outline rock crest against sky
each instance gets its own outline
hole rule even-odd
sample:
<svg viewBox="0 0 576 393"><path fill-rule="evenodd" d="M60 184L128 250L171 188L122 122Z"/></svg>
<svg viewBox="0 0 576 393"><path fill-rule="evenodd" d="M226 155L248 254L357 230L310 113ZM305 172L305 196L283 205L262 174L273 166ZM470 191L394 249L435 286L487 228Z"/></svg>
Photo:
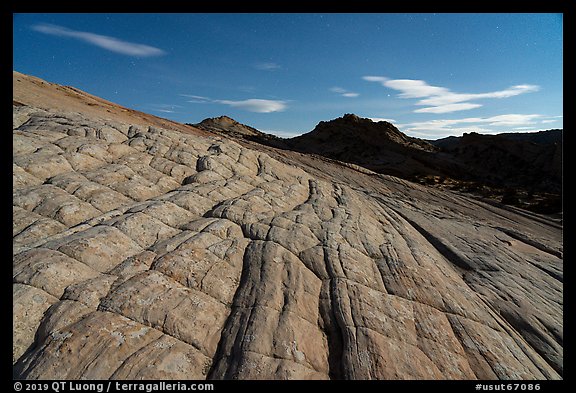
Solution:
<svg viewBox="0 0 576 393"><path fill-rule="evenodd" d="M337 118L344 113L354 113L363 118L388 119L409 136L427 139L437 139L466 132L497 133L563 128L563 15L559 13L405 13L278 13L213 13L33 14L14 14L13 40L14 70L78 88L130 108L162 116L183 123L197 123L204 119L225 115L265 132L284 137L292 137L313 129L317 121Z"/></svg>

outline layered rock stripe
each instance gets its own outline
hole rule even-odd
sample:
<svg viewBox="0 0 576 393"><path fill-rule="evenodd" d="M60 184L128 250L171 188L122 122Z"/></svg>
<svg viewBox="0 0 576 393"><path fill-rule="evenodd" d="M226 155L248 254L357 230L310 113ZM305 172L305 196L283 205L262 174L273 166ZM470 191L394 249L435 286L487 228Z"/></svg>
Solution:
<svg viewBox="0 0 576 393"><path fill-rule="evenodd" d="M13 107L13 371L15 378L34 379L561 379L563 367L563 262L561 225L540 216L490 205L456 193L431 189L388 176L331 165L333 173L323 176L301 162L244 146L226 138L196 135L150 126L19 104ZM371 184L362 188L338 174L347 171Z"/></svg>

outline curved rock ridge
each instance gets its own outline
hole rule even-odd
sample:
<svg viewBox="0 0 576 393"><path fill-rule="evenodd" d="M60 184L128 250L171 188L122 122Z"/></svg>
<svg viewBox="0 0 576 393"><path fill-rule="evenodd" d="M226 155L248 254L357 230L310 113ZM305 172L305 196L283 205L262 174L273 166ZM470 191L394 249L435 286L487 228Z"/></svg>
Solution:
<svg viewBox="0 0 576 393"><path fill-rule="evenodd" d="M398 179L327 162L309 163L310 157L254 150L224 138L197 135L20 105L14 107L13 154L13 374L22 379L561 379L563 366L562 294L563 290L562 227L542 216L490 205L455 193L431 189Z"/></svg>

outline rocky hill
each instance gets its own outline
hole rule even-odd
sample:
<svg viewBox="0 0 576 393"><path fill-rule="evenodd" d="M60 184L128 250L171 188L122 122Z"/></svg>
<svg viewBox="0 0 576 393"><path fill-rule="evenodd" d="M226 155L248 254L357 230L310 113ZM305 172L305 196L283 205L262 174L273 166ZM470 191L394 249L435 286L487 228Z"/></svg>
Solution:
<svg viewBox="0 0 576 393"><path fill-rule="evenodd" d="M563 374L563 256L562 225L553 219L517 209L494 206L460 194L424 186L355 166L312 155L267 147L249 140L238 141L88 98L86 94L13 73L13 375L21 379L561 379ZM432 145L400 140L405 144L416 143L422 152L435 151Z"/></svg>
<svg viewBox="0 0 576 393"><path fill-rule="evenodd" d="M533 132L516 132L502 133L489 136L491 138L495 138L499 140L503 139L517 141L524 141L544 145L557 144L561 145L563 141L563 129L553 129L551 130ZM471 133L467 133L462 137L451 136L435 140L429 140L427 141L434 145L443 148L454 148L465 136L470 134L475 135L480 135L473 132Z"/></svg>
<svg viewBox="0 0 576 393"><path fill-rule="evenodd" d="M300 151L317 154L360 165L380 173L395 175L411 180L436 176L463 181L474 182L492 187L528 189L532 191L549 192L557 195L561 194L562 178L562 130L556 130L537 133L482 135L472 132L460 137L450 137L435 141L427 141L406 136L390 123L384 121L376 122L349 114L328 122L320 122L315 129L308 133L287 141L290 148Z"/></svg>
<svg viewBox="0 0 576 393"><path fill-rule="evenodd" d="M268 146L288 149L285 139L278 137L274 135L262 132L250 126L240 123L233 119L227 116L222 116L214 118L208 118L196 124L186 124L196 128L229 138L233 138L237 140L255 141L256 142Z"/></svg>
<svg viewBox="0 0 576 393"><path fill-rule="evenodd" d="M242 124L227 116L221 116L214 118L208 118L197 124L192 125L198 128L217 133L231 134L235 136L261 136L266 134L252 127Z"/></svg>
<svg viewBox="0 0 576 393"><path fill-rule="evenodd" d="M521 187L533 190L545 191L560 194L562 183L562 130L557 130L534 133L520 133L516 135L512 133L493 135L483 135L475 133L468 133L461 137L453 137L448 140L441 140L432 142L444 152L450 154L455 161L468 168L468 177L474 179L481 179L485 182L512 187Z"/></svg>
<svg viewBox="0 0 576 393"><path fill-rule="evenodd" d="M288 140L289 148L298 151L317 154L342 161L356 164L377 172L407 178L423 172L432 171L437 174L429 163L429 157L438 150L435 146L423 140L407 136L390 123L385 121L375 122L369 119L359 117L353 114L347 114L342 117L329 121L322 121L310 132Z"/></svg>

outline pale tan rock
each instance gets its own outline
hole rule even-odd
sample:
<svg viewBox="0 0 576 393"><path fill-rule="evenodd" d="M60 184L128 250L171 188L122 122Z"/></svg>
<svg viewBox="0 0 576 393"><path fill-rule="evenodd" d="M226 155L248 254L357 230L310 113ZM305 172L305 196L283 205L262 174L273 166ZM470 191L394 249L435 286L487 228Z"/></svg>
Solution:
<svg viewBox="0 0 576 393"><path fill-rule="evenodd" d="M13 322L13 363L15 363L34 342L35 334L44 316L44 312L53 304L59 300L46 292L33 286L15 283L13 286L13 313L14 317Z"/></svg>
<svg viewBox="0 0 576 393"><path fill-rule="evenodd" d="M117 281L113 283L118 285L123 282L127 280L133 276L139 273L149 270L151 265L155 259L157 254L151 251L144 251L134 255L126 259L120 264L110 271L110 275L118 277Z"/></svg>
<svg viewBox="0 0 576 393"><path fill-rule="evenodd" d="M80 153L73 152L71 153L64 153L63 155L75 171L83 171L95 169L106 164L102 161L88 155Z"/></svg>
<svg viewBox="0 0 576 393"><path fill-rule="evenodd" d="M99 225L94 227L72 235L66 238L47 243L46 246L53 248L77 260L99 272L105 272L115 267L127 258L143 250L136 242L116 228L104 225Z"/></svg>
<svg viewBox="0 0 576 393"><path fill-rule="evenodd" d="M14 281L24 284L32 285L45 291L58 299L63 295L65 290L69 285L80 282L100 276L100 273L89 266L60 252L44 248L34 248L19 254L14 257L13 273Z"/></svg>
<svg viewBox="0 0 576 393"><path fill-rule="evenodd" d="M62 298L76 301L81 303L92 309L97 309L100 303L101 299L107 295L112 287L118 279L118 276L103 274L93 278L75 283L68 286Z"/></svg>
<svg viewBox="0 0 576 393"><path fill-rule="evenodd" d="M153 271L148 271L134 276L123 284L111 291L101 303L101 309L123 315L130 319L155 328L179 339L193 346L206 355L212 357L217 347L221 329L228 313L226 306L215 299L199 291L185 287L161 273Z"/></svg>
<svg viewBox="0 0 576 393"><path fill-rule="evenodd" d="M159 339L153 342L136 352L125 361L110 378L115 379L142 380L185 380L189 379L198 380L205 379L211 364L211 359L193 347L168 335L162 335Z"/></svg>
<svg viewBox="0 0 576 393"><path fill-rule="evenodd" d="M154 264L154 269L167 275L187 287L200 290L226 304L230 305L240 279L244 249L249 242L245 239L224 240L208 232L204 232L191 236L172 251L157 259Z"/></svg>
<svg viewBox="0 0 576 393"><path fill-rule="evenodd" d="M198 217L187 210L169 201L165 201L159 200L144 204L140 204L128 211L130 213L142 212L151 217L152 217L168 226L175 228L179 228L183 227L188 223L198 218Z"/></svg>
<svg viewBox="0 0 576 393"><path fill-rule="evenodd" d="M133 354L161 337L161 333L154 329L149 328L117 314L96 311L89 314L77 322L67 326L61 330L52 332L44 341L42 346L37 348L26 357L16 366L22 376L28 379L107 379ZM41 359L33 360L41 353ZM41 368L36 362L40 360Z"/></svg>
<svg viewBox="0 0 576 393"><path fill-rule="evenodd" d="M29 212L24 209L14 206L13 209L13 242L15 246L26 245L34 243L49 236L63 232L69 227L51 218L45 217L33 212Z"/></svg>
<svg viewBox="0 0 576 393"><path fill-rule="evenodd" d="M63 173L67 173L73 171L72 166L60 152L58 153L44 152L41 151L33 153L26 155L21 155L14 157L14 162L35 177L43 181L53 176Z"/></svg>
<svg viewBox="0 0 576 393"><path fill-rule="evenodd" d="M38 186L25 188L18 190L14 193L13 200L14 205L18 206L28 211L32 211L45 217L52 218L69 227L76 225L84 221L99 215L101 212L88 203L87 203L59 188L50 184L43 184Z"/></svg>
<svg viewBox="0 0 576 393"><path fill-rule="evenodd" d="M135 239L136 243L145 249L151 246L158 241L173 237L181 231L175 229L148 215L141 212L137 212L135 213L128 213L112 220L105 222L105 224L116 228Z"/></svg>
<svg viewBox="0 0 576 393"><path fill-rule="evenodd" d="M22 168L14 163L13 166L13 188L23 188L36 185L42 184L43 180L38 178L31 174L27 172Z"/></svg>

